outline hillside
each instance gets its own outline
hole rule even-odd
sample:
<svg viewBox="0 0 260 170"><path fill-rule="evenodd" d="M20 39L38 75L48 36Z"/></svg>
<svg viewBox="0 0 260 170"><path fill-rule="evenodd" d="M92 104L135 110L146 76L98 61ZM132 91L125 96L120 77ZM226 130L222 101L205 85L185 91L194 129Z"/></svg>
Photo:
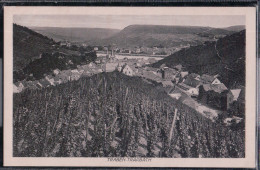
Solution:
<svg viewBox="0 0 260 170"><path fill-rule="evenodd" d="M46 75L52 74L53 70L57 69L61 70L76 69L78 64L79 65L84 65L96 60L96 53L94 52L90 52L84 55L68 55L64 53L56 52L52 54L46 53L42 53L41 58L35 59L35 60L31 62L21 70L18 72L14 71L14 82L25 80L38 80L45 77L43 76Z"/></svg>
<svg viewBox="0 0 260 170"><path fill-rule="evenodd" d="M245 30L245 25L238 25L236 26L232 26L224 28L221 28L229 31L233 31L238 32L244 30Z"/></svg>
<svg viewBox="0 0 260 170"><path fill-rule="evenodd" d="M243 129L235 129L233 130L218 123L215 123L197 113L192 109L175 101L167 95L161 87L154 84L150 84L137 77L129 77L117 72L110 73L102 73L86 78L82 78L77 81L70 82L53 87L37 90L26 90L20 93L14 95L14 100L13 127L14 131L13 142L13 156L26 157L190 157L209 157L213 158L220 157L244 157L244 134Z"/></svg>
<svg viewBox="0 0 260 170"><path fill-rule="evenodd" d="M208 42L203 45L196 46L188 48L189 49L184 49L169 56L153 64L153 67L160 67L160 65L165 64L170 67L173 67L178 64L181 64L186 67L188 71L200 74L208 73L214 75L219 74L221 79L224 84L229 87L233 87L239 85L245 85L245 30L225 37L220 39L216 42Z"/></svg>
<svg viewBox="0 0 260 170"><path fill-rule="evenodd" d="M126 47L141 46L150 47L157 46L161 45L167 47L171 47L190 44L195 45L201 44L206 41L212 41L215 35L228 35L234 32L221 29L207 27L187 26L173 26L151 25L131 25L128 26L118 33L109 38L105 39L97 43L104 44L109 44L114 43L121 47Z"/></svg>
<svg viewBox="0 0 260 170"><path fill-rule="evenodd" d="M86 48L81 48L76 46L66 47L61 47L53 40L47 37L33 31L25 27L14 24L13 26L14 32L14 42L13 53L14 67L13 72L14 82L25 80L37 80L43 77L44 74L49 74L53 70L57 68L61 70L76 68L77 65L86 64L96 59L96 55L95 52L92 52L92 49ZM73 64L68 64L71 59Z"/></svg>
<svg viewBox="0 0 260 170"><path fill-rule="evenodd" d="M27 64L36 58L38 58L40 54L47 51L51 52L54 48L51 46L56 43L55 42L47 37L33 31L25 27L18 25L14 24L13 27L13 53L14 71L17 70L24 68Z"/></svg>
<svg viewBox="0 0 260 170"><path fill-rule="evenodd" d="M31 29L35 31L53 39L56 41L62 41L67 40L73 42L85 42L94 41L102 39L107 38L119 32L120 31L116 29L96 28L73 28L51 27L31 27Z"/></svg>

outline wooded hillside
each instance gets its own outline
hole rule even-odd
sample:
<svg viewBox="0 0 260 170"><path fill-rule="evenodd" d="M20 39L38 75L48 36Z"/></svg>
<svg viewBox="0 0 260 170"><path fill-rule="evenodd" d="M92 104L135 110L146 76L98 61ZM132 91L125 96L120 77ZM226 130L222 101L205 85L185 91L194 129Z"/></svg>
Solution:
<svg viewBox="0 0 260 170"><path fill-rule="evenodd" d="M153 64L154 67L160 67L163 63L172 68L176 65L181 64L186 67L188 71L192 73L205 74L205 73L213 75L219 74L222 82L228 87L233 87L241 85L244 86L245 84L245 30L240 32L230 35L220 39L216 42L209 42L202 45L192 47L185 49L175 53Z"/></svg>
<svg viewBox="0 0 260 170"><path fill-rule="evenodd" d="M13 63L14 71L24 68L27 64L36 58L38 58L41 53L48 51L48 52L52 52L53 48L52 45L56 43L55 42L47 37L33 31L25 27L15 24L13 24Z"/></svg>

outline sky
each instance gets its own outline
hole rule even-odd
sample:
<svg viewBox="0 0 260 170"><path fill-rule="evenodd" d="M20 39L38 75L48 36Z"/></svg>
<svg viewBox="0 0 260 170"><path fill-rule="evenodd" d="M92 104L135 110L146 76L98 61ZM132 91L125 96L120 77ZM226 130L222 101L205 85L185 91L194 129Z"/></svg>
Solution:
<svg viewBox="0 0 260 170"><path fill-rule="evenodd" d="M194 26L206 26L219 28L223 27L227 27L237 25L245 25L245 17L243 16L193 16L178 16L174 15L154 16L149 15L145 16L144 15L140 16L136 15L137 16L131 15L132 16L122 15L118 16L114 15L99 16L83 15L14 15L14 23L24 26L29 27L76 27L99 28L103 28L122 29L130 25L138 24L139 25L171 25Z"/></svg>

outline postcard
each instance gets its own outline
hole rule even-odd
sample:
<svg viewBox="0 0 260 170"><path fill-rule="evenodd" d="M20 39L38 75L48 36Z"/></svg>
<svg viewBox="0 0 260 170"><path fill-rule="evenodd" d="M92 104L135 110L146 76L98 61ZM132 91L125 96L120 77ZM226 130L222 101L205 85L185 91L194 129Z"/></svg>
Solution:
<svg viewBox="0 0 260 170"><path fill-rule="evenodd" d="M232 167L255 168L256 154L256 11L256 7L54 7L24 7L6 6L4 12L4 166L30 166L113 167Z"/></svg>

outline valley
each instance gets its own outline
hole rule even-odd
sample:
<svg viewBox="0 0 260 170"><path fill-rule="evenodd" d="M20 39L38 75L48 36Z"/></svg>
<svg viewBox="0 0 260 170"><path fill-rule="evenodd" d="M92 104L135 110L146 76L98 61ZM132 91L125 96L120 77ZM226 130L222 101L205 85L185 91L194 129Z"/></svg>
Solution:
<svg viewBox="0 0 260 170"><path fill-rule="evenodd" d="M76 29L73 36L68 33L74 29L46 28L33 28L36 32L18 25L14 25L14 80L13 84L14 94L13 120L14 134L13 153L15 157L141 157L206 158L238 158L245 157L245 63L245 30L240 26L222 29L206 27L131 25L122 30ZM26 51L23 47L32 46L37 42L37 48ZM81 35L84 31L93 33L93 37L86 35L88 39Z"/></svg>

